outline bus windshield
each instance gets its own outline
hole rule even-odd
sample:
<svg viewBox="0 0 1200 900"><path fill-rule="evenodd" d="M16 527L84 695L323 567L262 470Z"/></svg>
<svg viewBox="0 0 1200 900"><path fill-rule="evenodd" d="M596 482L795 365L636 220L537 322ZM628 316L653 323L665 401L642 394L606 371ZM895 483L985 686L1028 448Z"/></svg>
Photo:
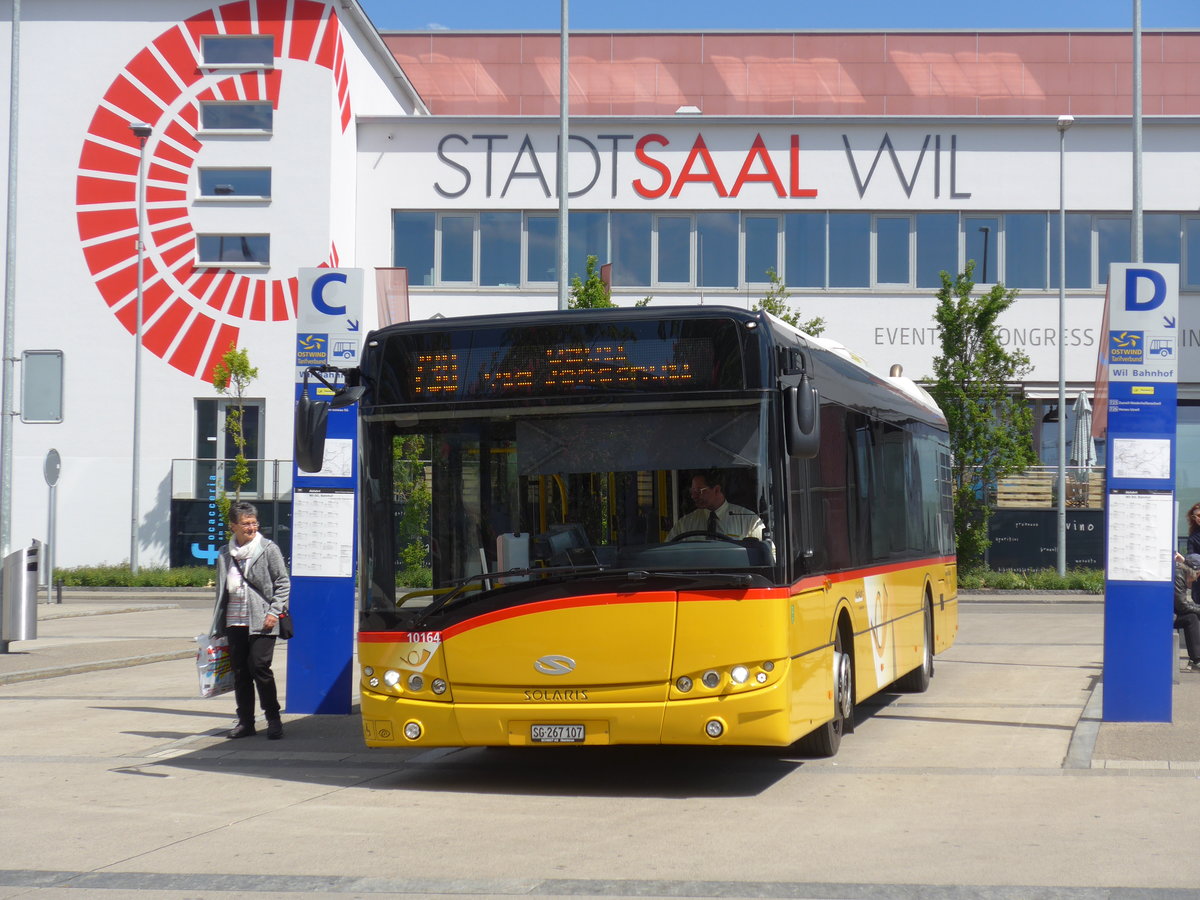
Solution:
<svg viewBox="0 0 1200 900"><path fill-rule="evenodd" d="M363 534L368 584L366 610L421 609L464 582L475 596L516 584L590 576L607 571L677 573L757 572L769 577L776 560L770 527L775 517L763 435L768 413L766 400L743 400L704 404L690 402L583 409L512 408L422 420L417 426L382 412L365 423Z"/></svg>

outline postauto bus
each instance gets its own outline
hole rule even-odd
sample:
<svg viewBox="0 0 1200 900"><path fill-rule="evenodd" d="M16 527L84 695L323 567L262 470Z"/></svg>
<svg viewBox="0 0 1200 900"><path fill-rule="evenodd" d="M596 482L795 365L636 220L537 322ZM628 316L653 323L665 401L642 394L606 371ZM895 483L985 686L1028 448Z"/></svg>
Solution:
<svg viewBox="0 0 1200 900"><path fill-rule="evenodd" d="M853 724L854 704L881 690L925 691L936 654L951 646L957 631L957 592L945 417L924 391L902 376L881 377L836 343L807 335L764 312L706 306L522 313L404 323L369 333L358 370L338 370L360 401L360 544L358 661L364 734L368 746L501 746L647 744L799 746L800 751L831 756ZM705 490L716 490L752 528L672 530ZM320 466L320 427L298 427L297 460Z"/></svg>

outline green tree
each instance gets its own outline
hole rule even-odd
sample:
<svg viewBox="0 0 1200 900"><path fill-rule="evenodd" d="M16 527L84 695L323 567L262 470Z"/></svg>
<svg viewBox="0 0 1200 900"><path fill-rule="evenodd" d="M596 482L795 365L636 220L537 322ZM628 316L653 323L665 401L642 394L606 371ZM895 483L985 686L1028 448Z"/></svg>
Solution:
<svg viewBox="0 0 1200 900"><path fill-rule="evenodd" d="M755 303L753 310L763 310L773 315L804 332L813 336L819 336L825 329L825 320L820 317L815 317L805 322L800 322L800 311L790 306L790 290L771 266L766 270L769 286L763 298Z"/></svg>
<svg viewBox="0 0 1200 900"><path fill-rule="evenodd" d="M569 292L568 309L599 308L608 308L618 306L611 299L611 291L601 278L597 267L598 257L589 254L586 261L586 278L582 279L577 275L573 276Z"/></svg>
<svg viewBox="0 0 1200 900"><path fill-rule="evenodd" d="M258 369L250 364L247 350L232 344L214 367L212 374L213 387L221 395L233 398L233 406L226 410L224 430L234 444L236 451L233 471L226 478L234 487L234 500L240 500L241 490L251 479L249 463L245 455L247 440L243 429L244 415L244 401L249 386L258 376ZM222 490L217 502L224 523L228 521L229 499Z"/></svg>
<svg viewBox="0 0 1200 900"><path fill-rule="evenodd" d="M987 524L991 512L986 500L987 490L1000 478L1019 472L1037 461L1032 442L1032 415L1018 384L1031 368L1028 357L1020 351L1008 351L1000 344L996 329L997 320L1013 303L1018 293L999 284L980 296L972 297L974 261L969 261L965 271L953 278L942 270L935 317L942 353L933 360L935 379L930 392L947 417L951 444L955 531L959 559L964 568L981 565L988 545Z"/></svg>

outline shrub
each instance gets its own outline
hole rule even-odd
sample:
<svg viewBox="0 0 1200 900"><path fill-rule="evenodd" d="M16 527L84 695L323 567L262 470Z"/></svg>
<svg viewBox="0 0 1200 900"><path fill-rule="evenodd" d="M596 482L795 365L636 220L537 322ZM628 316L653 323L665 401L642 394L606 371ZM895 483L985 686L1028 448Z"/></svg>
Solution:
<svg viewBox="0 0 1200 900"><path fill-rule="evenodd" d="M55 581L61 580L65 587L205 587L211 584L216 570L211 567L141 568L135 576L128 565L99 565L54 570Z"/></svg>
<svg viewBox="0 0 1200 900"><path fill-rule="evenodd" d="M959 588L965 590L977 590L981 589L1045 591L1066 590L1100 594L1104 592L1104 571L1091 569L1074 569L1061 576L1053 569L1017 570L995 571L980 567L960 568L958 579Z"/></svg>

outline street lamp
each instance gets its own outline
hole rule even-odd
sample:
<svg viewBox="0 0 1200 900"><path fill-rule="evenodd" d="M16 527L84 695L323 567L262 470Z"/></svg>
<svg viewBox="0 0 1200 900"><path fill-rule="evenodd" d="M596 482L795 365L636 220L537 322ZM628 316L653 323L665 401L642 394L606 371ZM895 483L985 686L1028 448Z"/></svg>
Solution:
<svg viewBox="0 0 1200 900"><path fill-rule="evenodd" d="M1057 128L1060 136L1059 161L1059 309L1058 336L1058 416L1057 525L1057 571L1060 576L1065 575L1066 567L1065 543L1066 539L1066 418L1065 395L1065 305L1066 267L1065 208L1065 134L1075 120L1071 115L1058 117Z"/></svg>
<svg viewBox="0 0 1200 900"><path fill-rule="evenodd" d="M133 418L131 517L131 536L130 565L132 573L136 574L139 570L140 466L141 418L141 361L143 317L145 186L145 144L152 132L151 126L140 122L130 123L130 129L139 142L139 156L136 205L137 209L137 262Z"/></svg>

